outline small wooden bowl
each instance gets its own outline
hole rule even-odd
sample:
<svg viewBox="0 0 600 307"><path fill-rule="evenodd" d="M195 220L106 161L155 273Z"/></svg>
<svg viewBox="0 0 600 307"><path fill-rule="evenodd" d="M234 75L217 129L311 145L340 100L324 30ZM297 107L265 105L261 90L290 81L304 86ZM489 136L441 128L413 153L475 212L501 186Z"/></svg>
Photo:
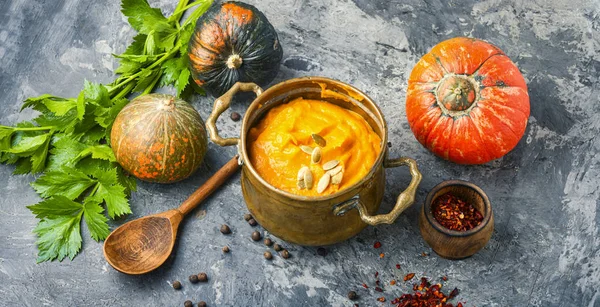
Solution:
<svg viewBox="0 0 600 307"><path fill-rule="evenodd" d="M491 237L494 226L494 220L490 202L487 196L482 189L472 183L460 180L449 180L439 184L430 191L422 208L419 219L419 226L422 236L428 244L439 256L449 259L463 259L471 256L485 246ZM467 231L457 231L448 229L441 225L434 217L431 211L431 207L435 199L449 191L454 195L473 205L483 216L483 220L478 226Z"/></svg>

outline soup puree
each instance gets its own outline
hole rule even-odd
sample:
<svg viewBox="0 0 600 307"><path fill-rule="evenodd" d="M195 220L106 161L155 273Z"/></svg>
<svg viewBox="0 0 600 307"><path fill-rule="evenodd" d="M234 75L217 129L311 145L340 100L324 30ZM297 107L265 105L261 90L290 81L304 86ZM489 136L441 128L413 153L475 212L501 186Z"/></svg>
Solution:
<svg viewBox="0 0 600 307"><path fill-rule="evenodd" d="M274 187L294 194L308 196L320 196L332 194L349 187L368 174L381 151L381 140L364 118L354 112L326 101L298 98L290 102L277 106L268 111L255 127L250 129L248 142L250 162L262 178ZM317 188L319 182L326 172L323 168L324 164L332 160L338 160L343 170L340 183L335 184L331 181L320 194ZM325 139L326 145L321 147L321 160L317 163L312 162L310 154L302 150L300 146L304 145L313 148L318 146L313 139L312 134L316 134ZM311 171L314 183L310 189L298 187L298 173L303 166L307 166Z"/></svg>

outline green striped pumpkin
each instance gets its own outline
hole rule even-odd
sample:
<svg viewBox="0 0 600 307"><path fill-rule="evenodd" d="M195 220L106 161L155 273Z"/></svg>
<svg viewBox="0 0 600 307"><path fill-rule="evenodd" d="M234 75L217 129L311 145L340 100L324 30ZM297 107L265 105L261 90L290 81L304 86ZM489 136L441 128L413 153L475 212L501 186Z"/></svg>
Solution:
<svg viewBox="0 0 600 307"><path fill-rule="evenodd" d="M117 160L126 171L138 178L145 181L163 183L170 183L182 180L188 177L198 169L202 162L207 149L207 138L204 123L197 111L188 103L173 96L162 94L150 94L137 97L121 110L114 122L111 132L111 146Z"/></svg>

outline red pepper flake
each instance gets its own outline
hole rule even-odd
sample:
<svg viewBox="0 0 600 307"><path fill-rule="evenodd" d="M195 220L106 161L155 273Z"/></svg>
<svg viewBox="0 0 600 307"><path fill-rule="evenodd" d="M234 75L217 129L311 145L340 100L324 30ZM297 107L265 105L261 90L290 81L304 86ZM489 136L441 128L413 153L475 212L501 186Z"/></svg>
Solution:
<svg viewBox="0 0 600 307"><path fill-rule="evenodd" d="M462 231L467 231L479 225L483 219L482 215L474 206L455 196L450 193L446 193L436 198L431 208L434 218L444 227L451 230Z"/></svg>
<svg viewBox="0 0 600 307"><path fill-rule="evenodd" d="M438 283L432 286L428 279L422 276L420 283L413 285L414 293L410 294L410 293L403 294L399 297L393 299L391 303L398 307L454 307L453 303L448 303L446 302L458 294L458 289L453 290L447 297L441 290L442 285ZM459 302L455 307L463 307L463 304Z"/></svg>
<svg viewBox="0 0 600 307"><path fill-rule="evenodd" d="M382 244L378 241L374 243L374 248L376 249L380 248Z"/></svg>
<svg viewBox="0 0 600 307"><path fill-rule="evenodd" d="M365 284L367 283L363 283L362 286L363 288L368 289L369 287Z"/></svg>
<svg viewBox="0 0 600 307"><path fill-rule="evenodd" d="M448 296L448 299L451 299L455 297L459 294L459 292L458 288L454 288L450 293Z"/></svg>
<svg viewBox="0 0 600 307"><path fill-rule="evenodd" d="M447 276L444 276L441 278L443 281L447 281L448 279L448 277Z"/></svg>
<svg viewBox="0 0 600 307"><path fill-rule="evenodd" d="M379 255L380 259L384 258L385 254L383 253L382 253Z"/></svg>
<svg viewBox="0 0 600 307"><path fill-rule="evenodd" d="M375 278L377 278L379 274L379 273L377 270L375 273Z"/></svg>
<svg viewBox="0 0 600 307"><path fill-rule="evenodd" d="M376 288L375 286L375 291L380 292L384 292L383 289L377 286Z"/></svg>
<svg viewBox="0 0 600 307"><path fill-rule="evenodd" d="M380 284L380 280L376 280L376 282L375 282L378 287Z"/></svg>
<svg viewBox="0 0 600 307"><path fill-rule="evenodd" d="M406 281L411 280L415 275L415 273L410 273L403 277L404 281Z"/></svg>
<svg viewBox="0 0 600 307"><path fill-rule="evenodd" d="M425 257L429 255L428 253L424 252L422 252L421 256Z"/></svg>
<svg viewBox="0 0 600 307"><path fill-rule="evenodd" d="M386 301L385 297L380 297L376 300L380 302L385 302Z"/></svg>
<svg viewBox="0 0 600 307"><path fill-rule="evenodd" d="M393 285L391 286L396 285L396 280L395 279L390 281L390 285Z"/></svg>
<svg viewBox="0 0 600 307"><path fill-rule="evenodd" d="M401 268L400 264L396 264L396 268L399 269Z"/></svg>

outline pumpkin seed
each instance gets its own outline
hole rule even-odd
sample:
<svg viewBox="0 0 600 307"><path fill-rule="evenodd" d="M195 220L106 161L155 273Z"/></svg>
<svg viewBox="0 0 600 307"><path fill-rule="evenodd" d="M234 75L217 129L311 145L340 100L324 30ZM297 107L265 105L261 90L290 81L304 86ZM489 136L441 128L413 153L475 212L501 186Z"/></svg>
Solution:
<svg viewBox="0 0 600 307"><path fill-rule="evenodd" d="M318 183L317 188L317 192L320 193L321 193L327 188L329 184L331 179L331 175L329 173L325 173L321 178Z"/></svg>
<svg viewBox="0 0 600 307"><path fill-rule="evenodd" d="M341 171L335 175L331 178L331 183L335 185L339 185L341 183L343 176L343 171Z"/></svg>
<svg viewBox="0 0 600 307"><path fill-rule="evenodd" d="M297 184L298 189L303 190L301 189L305 189L305 185L304 180L299 180L298 179Z"/></svg>
<svg viewBox="0 0 600 307"><path fill-rule="evenodd" d="M339 163L339 161L337 160L332 160L323 164L322 168L326 171L332 169L338 165Z"/></svg>
<svg viewBox="0 0 600 307"><path fill-rule="evenodd" d="M321 159L321 151L320 147L315 147L317 148L314 148L311 155L311 159L313 163L319 163Z"/></svg>
<svg viewBox="0 0 600 307"><path fill-rule="evenodd" d="M297 180L304 180L304 172L309 171L309 168L305 165L301 167L297 175Z"/></svg>
<svg viewBox="0 0 600 307"><path fill-rule="evenodd" d="M307 168L303 175L304 175L303 181L304 181L305 188L310 190L313 186L313 176L311 171Z"/></svg>
<svg viewBox="0 0 600 307"><path fill-rule="evenodd" d="M343 166L342 165L338 165L338 166L334 168L329 170L327 173L328 173L332 176L333 176L339 173L343 170Z"/></svg>
<svg viewBox="0 0 600 307"><path fill-rule="evenodd" d="M311 134L311 136L313 140L317 145L321 147L325 147L326 145L326 140L324 138L317 134Z"/></svg>
<svg viewBox="0 0 600 307"><path fill-rule="evenodd" d="M310 155L311 153L312 155L313 149L313 148L309 146L303 145L301 145L299 146L302 151Z"/></svg>

